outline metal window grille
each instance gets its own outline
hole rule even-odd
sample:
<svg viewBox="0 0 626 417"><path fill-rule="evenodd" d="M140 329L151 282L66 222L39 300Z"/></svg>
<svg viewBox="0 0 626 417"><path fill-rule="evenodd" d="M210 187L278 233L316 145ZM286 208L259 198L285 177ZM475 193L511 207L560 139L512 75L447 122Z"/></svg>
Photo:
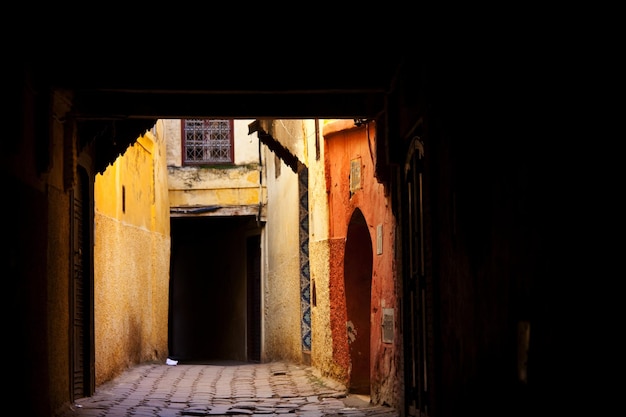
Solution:
<svg viewBox="0 0 626 417"><path fill-rule="evenodd" d="M233 163L233 158L232 145L233 141L232 124L232 120L204 119L185 119L183 126L184 148L184 163L189 164L212 164Z"/></svg>

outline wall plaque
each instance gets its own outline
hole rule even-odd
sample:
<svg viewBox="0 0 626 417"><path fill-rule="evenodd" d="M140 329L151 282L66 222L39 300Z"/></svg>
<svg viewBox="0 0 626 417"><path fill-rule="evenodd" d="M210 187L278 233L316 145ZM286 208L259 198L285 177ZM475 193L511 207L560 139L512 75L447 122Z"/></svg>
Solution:
<svg viewBox="0 0 626 417"><path fill-rule="evenodd" d="M383 343L393 343L394 337L394 308L384 308L382 316L382 339Z"/></svg>

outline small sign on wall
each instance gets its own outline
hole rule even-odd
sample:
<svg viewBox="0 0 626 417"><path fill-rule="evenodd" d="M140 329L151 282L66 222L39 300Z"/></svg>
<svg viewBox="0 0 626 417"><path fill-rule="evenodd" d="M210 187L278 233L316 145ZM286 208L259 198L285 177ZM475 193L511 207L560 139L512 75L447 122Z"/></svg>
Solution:
<svg viewBox="0 0 626 417"><path fill-rule="evenodd" d="M351 160L350 167L350 196L352 196L355 192L361 188L361 158L359 157Z"/></svg>
<svg viewBox="0 0 626 417"><path fill-rule="evenodd" d="M383 343L393 343L394 337L394 308L383 308L382 313L382 339Z"/></svg>

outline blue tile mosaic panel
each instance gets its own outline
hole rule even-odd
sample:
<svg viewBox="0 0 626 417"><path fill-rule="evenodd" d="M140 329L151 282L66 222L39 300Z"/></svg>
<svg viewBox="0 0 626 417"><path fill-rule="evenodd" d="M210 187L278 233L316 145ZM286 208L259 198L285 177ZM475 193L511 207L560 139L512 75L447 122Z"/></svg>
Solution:
<svg viewBox="0 0 626 417"><path fill-rule="evenodd" d="M299 174L299 232L300 254L300 280L301 318L301 327L302 347L303 351L311 351L311 305L310 282L309 253L309 222L308 199L308 169L305 165L300 165Z"/></svg>

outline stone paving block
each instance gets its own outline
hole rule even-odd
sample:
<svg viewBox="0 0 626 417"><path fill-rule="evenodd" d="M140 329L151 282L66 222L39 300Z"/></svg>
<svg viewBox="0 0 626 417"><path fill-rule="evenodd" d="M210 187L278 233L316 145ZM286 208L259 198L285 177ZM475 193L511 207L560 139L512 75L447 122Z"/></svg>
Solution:
<svg viewBox="0 0 626 417"><path fill-rule="evenodd" d="M273 407L267 407L259 406L261 407L256 407L253 411L253 415L261 414L265 415L270 414L274 414L275 410Z"/></svg>
<svg viewBox="0 0 626 417"><path fill-rule="evenodd" d="M234 414L241 415L252 415L253 413L253 411L249 409L248 409L233 408L229 409L227 413L230 415Z"/></svg>
<svg viewBox="0 0 626 417"><path fill-rule="evenodd" d="M155 409L153 408L147 408L149 409L143 408L133 410L132 416L135 417L154 417L159 414L155 414Z"/></svg>
<svg viewBox="0 0 626 417"><path fill-rule="evenodd" d="M204 407L190 407L180 411L181 416L182 415L191 416L204 416L209 415L210 410L208 408Z"/></svg>
<svg viewBox="0 0 626 417"><path fill-rule="evenodd" d="M237 408L242 408L253 409L257 407L259 403L260 402L252 401L238 401L233 405Z"/></svg>
<svg viewBox="0 0 626 417"><path fill-rule="evenodd" d="M171 402L167 404L167 408L169 409L176 410L180 410L184 409L188 407L188 404L185 402Z"/></svg>
<svg viewBox="0 0 626 417"><path fill-rule="evenodd" d="M163 409L159 411L157 415L159 417L181 417L180 410L172 409Z"/></svg>

